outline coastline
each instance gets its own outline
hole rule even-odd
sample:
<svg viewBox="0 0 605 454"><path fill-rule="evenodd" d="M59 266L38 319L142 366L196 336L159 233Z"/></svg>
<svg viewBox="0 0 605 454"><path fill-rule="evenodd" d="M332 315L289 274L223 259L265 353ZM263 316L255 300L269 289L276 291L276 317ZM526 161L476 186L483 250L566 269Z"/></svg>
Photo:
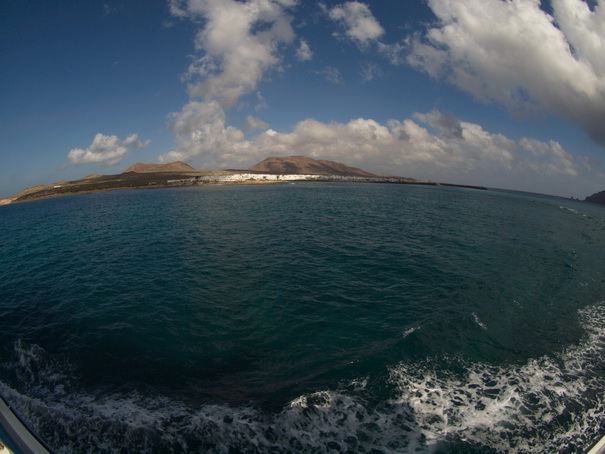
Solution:
<svg viewBox="0 0 605 454"><path fill-rule="evenodd" d="M424 181L419 181L411 178L388 176L362 176L272 173L258 172L247 170L209 170L207 171L181 172L152 172L142 173L130 172L113 175L95 175L72 181L62 181L46 185L39 185L25 189L17 194L0 200L0 206L17 203L72 195L120 190L143 189L207 185L234 184L276 184L292 182L347 182L370 183L406 184L455 187L480 190L487 190L483 186L462 185Z"/></svg>
<svg viewBox="0 0 605 454"><path fill-rule="evenodd" d="M251 181L249 182L233 182L227 183L223 182L196 184L168 184L164 185L134 186L112 187L98 189L91 189L49 194L40 195L36 194L29 194L23 197L13 198L15 195L8 198L0 199L0 206L6 205L46 199L63 197L75 195L128 190L151 189L155 189L190 186L209 185L243 184L284 184L276 181Z"/></svg>

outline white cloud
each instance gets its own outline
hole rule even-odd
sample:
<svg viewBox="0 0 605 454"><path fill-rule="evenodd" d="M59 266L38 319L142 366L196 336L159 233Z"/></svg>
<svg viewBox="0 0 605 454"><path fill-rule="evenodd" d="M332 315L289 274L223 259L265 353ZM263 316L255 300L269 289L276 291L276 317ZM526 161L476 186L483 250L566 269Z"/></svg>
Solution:
<svg viewBox="0 0 605 454"><path fill-rule="evenodd" d="M361 66L360 75L363 82L368 82L382 75L382 72L380 68L376 63L372 62L364 62Z"/></svg>
<svg viewBox="0 0 605 454"><path fill-rule="evenodd" d="M371 42L376 40L384 34L384 30L380 24L372 14L369 8L366 4L356 1L350 1L327 10L330 18L341 23L345 29L345 35L357 44L361 46L365 46Z"/></svg>
<svg viewBox="0 0 605 454"><path fill-rule="evenodd" d="M249 146L245 139L242 131L234 127L226 125L226 116L224 111L216 101L203 102L193 101L183 107L181 111L171 115L171 126L177 141L177 149L159 157L161 162L169 162L177 160L189 160L198 156L204 156L204 161L219 167L232 166L239 161Z"/></svg>
<svg viewBox="0 0 605 454"><path fill-rule="evenodd" d="M429 29L423 39L417 36L410 40L408 62L436 78L443 78L481 100L501 102L514 111L541 109L557 114L580 125L595 143L605 146L605 129L602 122L605 117L605 0L597 0L592 11L584 0L552 0L554 17L541 10L539 0L515 0L511 1L491 0L429 0L429 5L440 21L439 25Z"/></svg>
<svg viewBox="0 0 605 454"><path fill-rule="evenodd" d="M294 2L287 0L172 0L172 14L202 21L195 42L200 55L188 71L190 100L181 111L171 114L170 125L176 137L176 149L160 157L162 163L176 160L195 161L197 167L216 168L246 168L271 155L304 155L316 158L335 160L376 172L458 183L510 186L528 190L560 189L562 181L576 181L582 177L594 178L594 173L583 159L571 156L556 141L544 142L529 138L514 139L484 130L480 125L463 121L450 114L433 111L401 120L391 120L383 124L371 119L358 118L347 123L323 123L310 118L299 122L290 133L267 129L267 124L250 115L241 129L228 125L225 110L235 105L243 95L253 93L268 70L280 67L279 47L294 40L294 36L286 10ZM505 18L518 27L507 31L504 41L500 41L501 27L473 21L472 14L481 16L480 10L458 19L467 6L480 1L429 0L433 9L445 15L451 14L450 20L442 19L443 26L430 30L425 40L414 38L407 45L409 61L436 77L450 77L451 81L481 97L524 106L528 100L510 93L531 94L528 88L511 82L513 75L527 81L544 75L532 61L524 67L512 57L519 58L529 37L519 40L514 33L532 33L542 38L546 30L557 36L551 21L529 31L524 21L514 19L522 11L531 10L535 18L548 18L537 6L537 0L496 1L482 0L496 17L511 8L517 8ZM378 39L385 33L364 3L348 2L327 11L331 17L344 25L348 37L362 47L372 42L395 63L400 63L402 45L384 45ZM342 83L342 77L336 68L327 67L317 73L336 83ZM544 40L529 53L537 58L538 47L561 49L561 41L550 44ZM365 74L367 81L377 74L377 66L366 66ZM550 51L543 50L543 64L549 63ZM298 49L299 59L303 54L305 41L301 40ZM499 67L505 61L513 63L513 69ZM265 130L253 136L248 132L255 129ZM502 53L501 59L483 53ZM582 54L589 55L595 44ZM581 41L589 39L582 36L573 39ZM482 76L486 77L485 83L479 83Z"/></svg>
<svg viewBox="0 0 605 454"><path fill-rule="evenodd" d="M243 126L244 129L252 130L257 129L265 129L269 126L268 125L267 123L253 116L249 115L248 117L247 115L245 122Z"/></svg>
<svg viewBox="0 0 605 454"><path fill-rule="evenodd" d="M173 15L201 24L195 39L195 47L200 54L189 67L184 79L190 82L188 87L190 102L179 112L171 114L171 127L176 136L177 149L160 157L161 161L184 160L201 154L216 164L229 163L230 156L241 151L237 146L245 146L242 131L226 125L225 110L237 104L242 96L256 91L258 99L257 111L265 107L265 101L257 90L258 85L268 70L280 67L279 51L282 45L290 43L295 37L287 10L296 4L295 0L248 0L244 2L233 0L170 0L170 7ZM311 58L310 49L302 40L299 49L299 58ZM246 124L249 128L263 128L267 126L253 117L248 117Z"/></svg>
<svg viewBox="0 0 605 454"><path fill-rule="evenodd" d="M549 187L552 193L561 188L562 179L573 181L584 177L597 178L583 160L568 154L557 141L544 142L529 138L511 139L501 134L488 132L479 125L463 121L450 114L433 111L402 120L390 120L385 125L371 119L358 118L347 123L324 123L309 118L298 123L291 132L280 132L269 129L248 140L241 130L227 125L224 113L218 104L190 103L186 108L187 115L175 116L173 126L178 137L183 139L179 144L179 149L162 157L163 161L188 160L199 156L205 167L232 168L246 168L271 155L303 155L319 159L330 159L376 172L449 182L498 186L514 186L520 189L541 191Z"/></svg>
<svg viewBox="0 0 605 454"><path fill-rule="evenodd" d="M391 64L396 65L401 65L407 62L406 56L409 46L408 39L401 43L396 43L388 44L381 42L378 43L378 50L389 60Z"/></svg>
<svg viewBox="0 0 605 454"><path fill-rule="evenodd" d="M139 142L137 134L132 134L122 141L115 135L106 135L99 133L95 135L91 145L85 149L73 149L68 152L68 165L77 165L91 163L98 163L102 162L108 165L114 165L121 161L124 156L133 148L142 148L148 145L151 141Z"/></svg>
<svg viewBox="0 0 605 454"><path fill-rule="evenodd" d="M605 39L605 3L601 0L597 0L594 11L591 11L587 2L575 0L553 0L554 11L556 22L563 31L568 42L572 46L572 50L577 59L589 62L599 74L605 73Z"/></svg>
<svg viewBox="0 0 605 454"><path fill-rule="evenodd" d="M217 101L225 109L234 106L241 96L254 91L267 70L279 64L277 52L281 44L288 43L294 39L294 33L290 23L291 19L286 13L285 8L293 5L294 1L284 0L250 0L243 2L232 0L172 0L170 4L172 13L177 16L190 18L195 21L203 19L203 25L196 35L195 43L196 49L202 53L189 67L186 76L191 82L189 86L190 97L207 101Z"/></svg>
<svg viewBox="0 0 605 454"><path fill-rule="evenodd" d="M308 61L312 59L313 55L313 53L310 48L307 42L303 39L302 40L301 38L299 47L296 54L297 58L301 61Z"/></svg>

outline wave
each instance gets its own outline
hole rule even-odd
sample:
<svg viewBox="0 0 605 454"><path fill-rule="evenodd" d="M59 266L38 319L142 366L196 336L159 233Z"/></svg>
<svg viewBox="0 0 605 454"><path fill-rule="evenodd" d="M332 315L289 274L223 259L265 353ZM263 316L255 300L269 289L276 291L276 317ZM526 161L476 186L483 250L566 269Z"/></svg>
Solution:
<svg viewBox="0 0 605 454"><path fill-rule="evenodd" d="M577 210L567 206L559 205L559 207L560 209L568 211L572 213L577 214L582 216L587 217L587 215Z"/></svg>
<svg viewBox="0 0 605 454"><path fill-rule="evenodd" d="M478 326L484 330L487 330L487 326L481 321L478 315L474 312L473 311L472 316L474 321Z"/></svg>
<svg viewBox="0 0 605 454"><path fill-rule="evenodd" d="M605 387L603 352L605 348L605 315L603 303L583 309L580 314L587 337L581 344L567 349L554 357L541 357L516 366L497 366L479 363L469 363L459 358L449 359L450 367L446 369L442 365L430 361L420 364L401 364L391 370L391 380L399 390L398 404L410 407L415 420L425 436L427 446L449 445L462 443L485 447L498 452L532 453L537 452L574 452L590 446L599 433L605 430L605 403L602 391ZM460 374L445 372L455 368L468 371Z"/></svg>
<svg viewBox="0 0 605 454"><path fill-rule="evenodd" d="M403 363L393 366L388 373L389 398L375 399L377 380L367 376L332 389L297 396L276 414L252 406L197 405L139 390L108 393L99 388L93 392L84 390L73 367L47 353L39 346L16 342L13 361L3 366L3 375L10 378L0 384L0 391L49 445L61 453L89 452L93 446L96 452L281 452L379 452L391 453L414 452L575 452L587 447L605 428L605 403L604 399L605 301L579 312L586 334L584 340L554 356L538 358L516 365L492 365L448 357L416 363Z"/></svg>

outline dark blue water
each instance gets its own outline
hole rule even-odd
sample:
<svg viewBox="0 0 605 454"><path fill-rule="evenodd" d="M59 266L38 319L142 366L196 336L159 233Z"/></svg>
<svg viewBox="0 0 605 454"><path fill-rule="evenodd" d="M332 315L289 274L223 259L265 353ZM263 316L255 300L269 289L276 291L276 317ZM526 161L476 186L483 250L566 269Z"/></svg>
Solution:
<svg viewBox="0 0 605 454"><path fill-rule="evenodd" d="M477 452L582 452L605 431L605 208L580 202L449 188L391 185L309 183L284 185L213 186L87 194L0 207L0 391L49 445L59 452Z"/></svg>

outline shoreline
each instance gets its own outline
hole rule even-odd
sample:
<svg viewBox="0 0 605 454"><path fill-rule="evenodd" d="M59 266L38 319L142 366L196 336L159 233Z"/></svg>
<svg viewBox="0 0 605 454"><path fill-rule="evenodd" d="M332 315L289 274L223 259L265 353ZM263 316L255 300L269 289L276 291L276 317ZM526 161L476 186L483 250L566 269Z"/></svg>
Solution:
<svg viewBox="0 0 605 454"><path fill-rule="evenodd" d="M80 194L136 189L150 189L178 187L212 185L253 184L282 184L292 182L349 182L362 183L405 184L454 187L478 190L487 190L483 186L463 185L415 180L410 178L379 176L371 177L347 175L324 175L302 174L264 173L245 170L247 171L208 171L186 172L159 172L139 173L131 172L114 175L97 175L73 181L62 181L46 185L41 185L27 188L17 194L0 200L0 206L37 200Z"/></svg>
<svg viewBox="0 0 605 454"><path fill-rule="evenodd" d="M250 184L285 184L282 182L269 181L265 182L235 182L227 183L223 182L194 184L179 184L144 186L132 186L116 187L97 189L92 189L70 192L48 194L32 197L21 197L13 199L9 198L0 199L0 206L15 204L47 199L66 197L76 195L118 191L131 190L159 189L185 187L190 186L221 185Z"/></svg>

